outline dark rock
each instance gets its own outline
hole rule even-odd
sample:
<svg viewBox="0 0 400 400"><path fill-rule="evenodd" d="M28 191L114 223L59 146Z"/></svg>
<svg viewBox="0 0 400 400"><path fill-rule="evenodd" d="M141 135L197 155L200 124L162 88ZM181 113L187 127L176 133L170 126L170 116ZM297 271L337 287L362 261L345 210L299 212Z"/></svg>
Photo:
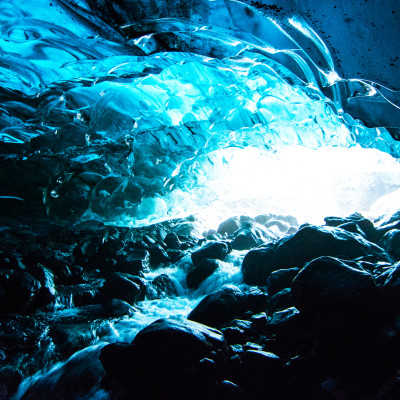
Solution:
<svg viewBox="0 0 400 400"><path fill-rule="evenodd" d="M185 251L181 250L167 250L167 254L171 262L174 263L178 261L182 258L187 254Z"/></svg>
<svg viewBox="0 0 400 400"><path fill-rule="evenodd" d="M361 269L357 269L348 265L345 261L330 257L321 257L310 262L301 270L292 283L292 296L296 307L302 312L315 316L324 315L324 319L330 316L352 317L369 317L371 312L371 308L376 306L378 298L378 290L373 278L370 274Z"/></svg>
<svg viewBox="0 0 400 400"><path fill-rule="evenodd" d="M167 248L171 249L178 250L181 248L181 243L178 237L175 233L171 232L169 233L168 233L164 239L164 242L167 247Z"/></svg>
<svg viewBox="0 0 400 400"><path fill-rule="evenodd" d="M169 297L176 297L178 294L178 290L175 282L169 275L165 274L161 274L152 280L151 285L148 285L147 292L147 297L150 299L159 299Z"/></svg>
<svg viewBox="0 0 400 400"><path fill-rule="evenodd" d="M287 269L295 267L301 268L306 263L321 256L328 256L339 257L347 259L352 259L363 256L374 256L377 261L390 261L389 257L385 251L376 245L364 239L362 236L350 233L339 228L331 227L304 226L292 236L286 237L275 242L250 251L243 260L242 269L245 283L253 285L264 285L266 280L272 272L281 269Z"/></svg>
<svg viewBox="0 0 400 400"><path fill-rule="evenodd" d="M299 271L299 268L292 268L288 269L283 269L272 272L268 278L266 283L269 295L272 296L284 289L290 287L293 280Z"/></svg>
<svg viewBox="0 0 400 400"><path fill-rule="evenodd" d="M7 399L11 398L16 391L23 378L22 374L20 370L12 366L5 366L0 369L0 399Z"/></svg>
<svg viewBox="0 0 400 400"><path fill-rule="evenodd" d="M192 261L195 266L199 265L203 260L208 259L220 259L222 262L230 251L229 245L224 242L217 242L211 241L213 242L208 242L198 249L191 254Z"/></svg>
<svg viewBox="0 0 400 400"><path fill-rule="evenodd" d="M211 398L215 398L217 393L217 382L219 377L224 375L229 353L229 347L220 332L191 321L181 321L169 319L160 319L139 332L131 344L116 343L105 346L101 352L100 359L109 377L118 385L128 392L140 397L145 394L145 398L156 399L164 398L181 400L190 398L203 399L205 395L211 395Z"/></svg>
<svg viewBox="0 0 400 400"><path fill-rule="evenodd" d="M149 244L150 262L152 268L157 267L163 264L171 262L171 260L167 252L159 245L155 244L151 244L150 246Z"/></svg>
<svg viewBox="0 0 400 400"><path fill-rule="evenodd" d="M114 256L115 262L113 271L127 273L133 275L142 276L143 273L149 271L150 261L150 254L147 250L143 249L136 249L127 254L122 254Z"/></svg>
<svg viewBox="0 0 400 400"><path fill-rule="evenodd" d="M49 335L52 339L56 347L56 351L65 359L69 357L76 352L88 346L94 338L86 323L64 323L60 324L55 324L51 326L49 331Z"/></svg>
<svg viewBox="0 0 400 400"><path fill-rule="evenodd" d="M224 235L224 234L231 235L240 228L239 222L237 218L233 217L230 218L224 221L218 226L217 233Z"/></svg>
<svg viewBox="0 0 400 400"><path fill-rule="evenodd" d="M36 266L30 268L29 273L36 279L41 283L41 287L37 296L34 302L34 307L41 309L50 306L54 306L56 299L56 291L54 281L54 276L53 272L48 269L40 264L36 264Z"/></svg>
<svg viewBox="0 0 400 400"><path fill-rule="evenodd" d="M113 299L119 299L124 301L132 305L137 301L139 301L142 297L142 288L136 277L132 275L116 272L107 276L105 283L103 287L102 294L106 301Z"/></svg>
<svg viewBox="0 0 400 400"><path fill-rule="evenodd" d="M214 273L219 267L219 260L206 258L199 263L194 269L187 274L186 281L188 288L197 289L201 283L208 277Z"/></svg>
<svg viewBox="0 0 400 400"><path fill-rule="evenodd" d="M360 230L362 234L368 241L374 242L378 241L381 235L377 230L372 222L359 213L355 213L346 218L334 217L328 217L324 219L327 226L338 227L357 234Z"/></svg>
<svg viewBox="0 0 400 400"><path fill-rule="evenodd" d="M42 374L37 380L30 385L26 392L22 395L21 400L52 400L56 399L71 400L77 399L90 398L89 393L100 389L99 383L105 374L104 370L99 360L100 346L93 346L75 354L65 363L58 368L52 369L46 373Z"/></svg>
<svg viewBox="0 0 400 400"><path fill-rule="evenodd" d="M237 380L240 386L249 391L254 395L259 396L262 398L281 399L286 398L286 388L287 380L282 361L278 356L270 352L255 350L247 350L241 357L241 364L238 372L238 376Z"/></svg>
<svg viewBox="0 0 400 400"><path fill-rule="evenodd" d="M256 312L265 309L266 301L266 296L261 292L249 293L245 293L234 285L225 285L205 297L191 312L188 317L188 319L211 326L219 326L229 322L233 319L242 315L247 311L252 311Z"/></svg>
<svg viewBox="0 0 400 400"><path fill-rule="evenodd" d="M93 280L90 284L60 285L58 287L58 293L62 303L66 305L72 305L78 307L95 304L99 303L101 295L104 280Z"/></svg>
<svg viewBox="0 0 400 400"><path fill-rule="evenodd" d="M242 224L241 228L234 233L234 237L231 243L232 247L237 250L245 250L253 248L258 246L274 238L275 240L275 235L274 235L262 226L254 222L249 221Z"/></svg>
<svg viewBox="0 0 400 400"><path fill-rule="evenodd" d="M9 358L15 355L24 354L35 354L35 351L39 349L41 345L45 345L47 334L47 326L40 322L36 321L32 318L26 316L14 315L13 318L3 317L0 318L0 342L2 345L7 358Z"/></svg>
<svg viewBox="0 0 400 400"><path fill-rule="evenodd" d="M40 282L32 277L30 274L24 271L18 271L3 269L0 272L0 312L5 313L16 313L23 314L29 311L35 299L39 293L41 288Z"/></svg>
<svg viewBox="0 0 400 400"><path fill-rule="evenodd" d="M387 251L394 259L395 261L400 260L400 229L391 229L383 236L382 240L382 244L383 246Z"/></svg>
<svg viewBox="0 0 400 400"><path fill-rule="evenodd" d="M268 324L271 329L278 330L283 331L281 330L286 330L293 327L294 323L299 317L299 311L294 307L289 307L289 308L274 312L272 316L268 322Z"/></svg>
<svg viewBox="0 0 400 400"><path fill-rule="evenodd" d="M268 299L268 304L267 306L269 315L273 314L274 312L278 310L282 310L290 307L294 305L292 298L291 292L291 288L285 288Z"/></svg>
<svg viewBox="0 0 400 400"><path fill-rule="evenodd" d="M221 400L250 400L250 395L243 391L240 387L233 383L227 380L223 381L218 384L219 398Z"/></svg>

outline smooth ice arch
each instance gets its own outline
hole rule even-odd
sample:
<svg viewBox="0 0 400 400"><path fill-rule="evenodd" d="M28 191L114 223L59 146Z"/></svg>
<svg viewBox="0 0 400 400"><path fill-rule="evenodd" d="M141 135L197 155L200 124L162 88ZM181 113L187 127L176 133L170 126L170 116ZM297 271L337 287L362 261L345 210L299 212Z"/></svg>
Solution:
<svg viewBox="0 0 400 400"><path fill-rule="evenodd" d="M12 184L3 177L2 200L19 199L28 205L28 211L40 212L38 190L42 189L46 215L59 222L94 220L133 226L143 225L170 218L201 212L209 217L235 213L288 212L299 215L301 220L311 220L333 212L337 214L381 208L375 203L383 196L395 196L400 183L398 162L399 144L395 140L400 125L398 108L374 84L359 80L344 80L337 75L328 49L313 29L290 7L263 7L230 0L157 1L56 1L63 11L62 23L56 26L37 9L14 0L14 6L20 3L21 15L3 15L1 68L5 114L0 135L5 168L17 178ZM379 114L370 105L379 105Z"/></svg>

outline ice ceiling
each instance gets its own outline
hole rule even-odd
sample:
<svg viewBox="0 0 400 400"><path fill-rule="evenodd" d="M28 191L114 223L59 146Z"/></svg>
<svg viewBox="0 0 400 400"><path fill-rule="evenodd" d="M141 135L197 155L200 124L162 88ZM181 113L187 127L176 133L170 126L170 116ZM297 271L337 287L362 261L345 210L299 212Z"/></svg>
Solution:
<svg viewBox="0 0 400 400"><path fill-rule="evenodd" d="M275 7L267 8L226 0L158 1L150 0L37 1L7 0L0 3L0 84L1 108L0 123L1 201L3 214L42 217L65 223L94 220L131 226L138 226L194 213L210 222L232 215L270 213L293 214L303 221L315 221L329 214L343 215L358 210L372 217L397 208L400 190L399 142L393 139L398 136L398 110L373 83L357 80L344 80L337 75L328 49L315 32L292 10Z"/></svg>

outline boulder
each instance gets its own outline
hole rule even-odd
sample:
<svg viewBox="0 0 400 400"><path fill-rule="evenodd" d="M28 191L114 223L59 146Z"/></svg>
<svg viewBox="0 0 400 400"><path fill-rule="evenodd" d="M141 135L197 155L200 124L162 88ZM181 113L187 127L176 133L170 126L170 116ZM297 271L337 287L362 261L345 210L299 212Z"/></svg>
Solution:
<svg viewBox="0 0 400 400"><path fill-rule="evenodd" d="M107 277L102 290L102 294L105 301L108 301L112 299L119 299L124 301L132 305L137 301L142 300L142 295L143 289L139 281L137 280L141 279L131 275L118 272L115 272Z"/></svg>
<svg viewBox="0 0 400 400"><path fill-rule="evenodd" d="M210 241L205 244L201 247L193 252L191 256L192 261L195 266L199 265L203 260L208 259L218 259L223 261L230 251L230 247L226 242Z"/></svg>
<svg viewBox="0 0 400 400"><path fill-rule="evenodd" d="M382 245L386 250L393 258L393 259L397 261L400 260L400 229L391 229L383 236L382 241Z"/></svg>
<svg viewBox="0 0 400 400"><path fill-rule="evenodd" d="M371 316L371 310L377 305L378 299L378 289L372 276L368 273L361 269L355 269L354 264L349 265L343 260L331 257L320 257L307 264L299 273L293 281L292 286L292 296L295 307L308 315L317 316L323 316L324 319L334 316L357 318Z"/></svg>
<svg viewBox="0 0 400 400"><path fill-rule="evenodd" d="M269 295L272 296L284 289L290 287L293 280L299 271L299 268L292 268L288 269L282 269L272 272L268 278L266 283Z"/></svg>
<svg viewBox="0 0 400 400"><path fill-rule="evenodd" d="M188 288L197 289L201 283L208 277L214 273L219 267L219 260L206 258L199 263L196 267L187 274L186 281Z"/></svg>
<svg viewBox="0 0 400 400"><path fill-rule="evenodd" d="M147 285L146 295L148 299L159 299L169 297L176 297L178 294L178 290L175 282L169 275L165 274L161 274L153 279L150 285Z"/></svg>
<svg viewBox="0 0 400 400"><path fill-rule="evenodd" d="M101 352L100 359L109 377L114 383L135 396L153 399L193 399L216 398L217 392L217 382L225 373L226 364L229 356L229 347L222 334L218 331L192 321L180 321L172 319L160 319L139 332L131 344L123 343L116 343L105 346Z"/></svg>
<svg viewBox="0 0 400 400"><path fill-rule="evenodd" d="M16 271L9 269L0 269L0 313L14 313L23 314L29 312L35 299L38 295L42 286L39 281L35 279L28 273L24 271Z"/></svg>
<svg viewBox="0 0 400 400"><path fill-rule="evenodd" d="M266 296L260 291L254 291L249 293L245 293L234 285L224 285L204 298L191 312L187 318L191 320L215 327L220 326L229 322L233 319L242 315L247 311L251 311L256 312L265 310L266 302Z"/></svg>
<svg viewBox="0 0 400 400"><path fill-rule="evenodd" d="M217 233L224 235L224 234L231 235L240 228L239 222L237 218L236 217L232 217L224 221L218 226Z"/></svg>
<svg viewBox="0 0 400 400"><path fill-rule="evenodd" d="M258 246L272 239L276 239L276 236L274 235L268 230L263 226L252 221L248 221L243 223L240 229L234 233L234 237L231 243L232 248L239 250L245 250L253 248Z"/></svg>
<svg viewBox="0 0 400 400"><path fill-rule="evenodd" d="M164 242L168 249L170 249L179 250L181 247L181 243L179 238L178 235L172 232L169 232L164 239Z"/></svg>
<svg viewBox="0 0 400 400"><path fill-rule="evenodd" d="M385 251L376 245L368 241L360 235L351 233L339 228L326 226L321 227L317 226L307 225L298 230L294 235L283 238L275 242L250 251L245 257L242 264L242 271L245 283L252 285L265 285L265 281L272 272L280 269L301 268L307 263L318 257L325 256L339 257L345 259L352 259L363 256L374 256L375 261L390 261L390 258Z"/></svg>

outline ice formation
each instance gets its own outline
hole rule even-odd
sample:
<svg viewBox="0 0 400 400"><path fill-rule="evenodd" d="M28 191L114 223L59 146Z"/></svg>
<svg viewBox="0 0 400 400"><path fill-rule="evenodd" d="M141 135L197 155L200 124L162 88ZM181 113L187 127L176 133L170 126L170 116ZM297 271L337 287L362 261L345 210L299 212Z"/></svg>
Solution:
<svg viewBox="0 0 400 400"><path fill-rule="evenodd" d="M193 213L217 220L230 214L255 214L263 212L292 212L302 220L314 220L331 213L344 214L355 211L375 212L389 206L372 206L375 201L400 187L398 158L400 145L389 134L396 135L397 107L385 99L373 84L358 80L343 80L336 74L330 52L315 32L291 8L268 10L237 1L205 0L154 3L150 1L92 2L59 0L50 6L43 0L39 6L16 0L8 0L1 5L1 85L2 106L0 139L2 168L1 197L5 209L21 214L45 216L58 223L98 220L111 224L138 226ZM382 118L367 112L371 102L389 112L384 113L393 125L382 127Z"/></svg>

